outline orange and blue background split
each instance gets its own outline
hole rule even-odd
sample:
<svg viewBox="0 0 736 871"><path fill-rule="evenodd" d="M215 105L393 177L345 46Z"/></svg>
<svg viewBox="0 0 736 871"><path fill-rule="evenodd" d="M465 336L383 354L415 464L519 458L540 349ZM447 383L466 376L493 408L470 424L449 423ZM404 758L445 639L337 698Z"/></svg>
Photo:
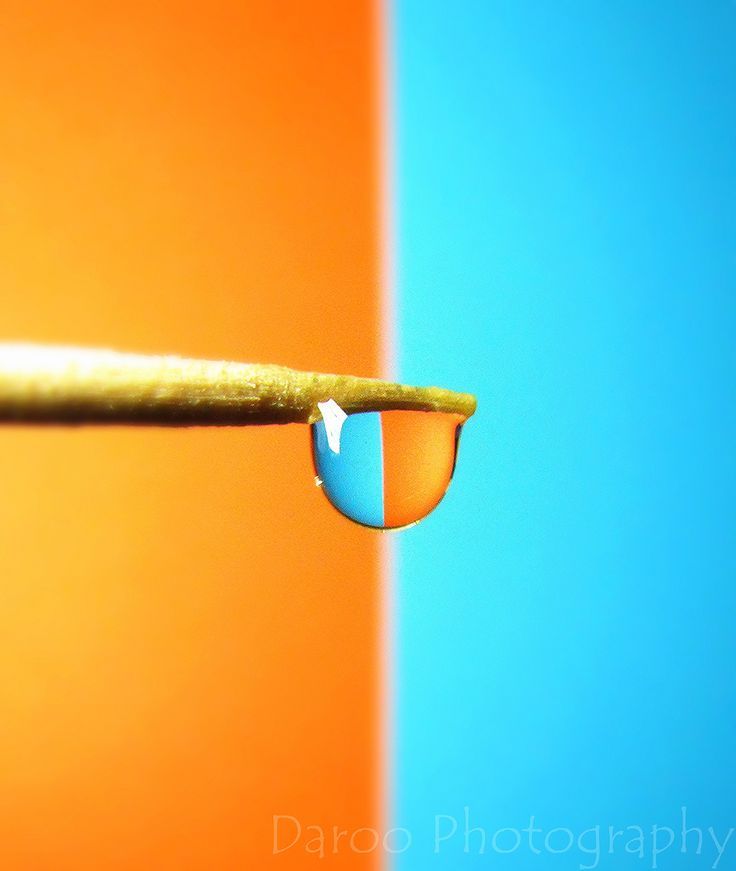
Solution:
<svg viewBox="0 0 736 871"><path fill-rule="evenodd" d="M435 512L416 527L386 535L346 521L315 488L308 427L0 429L0 867L9 871L182 871L324 867L417 869L728 868L736 854L734 634L734 403L736 132L736 7L726 2L585 3L397 1L393 2L49 3L4 3L0 30L0 338L262 362L435 384L478 394L479 411L464 428L453 484ZM401 526L400 498L418 465L382 432L381 518Z"/></svg>

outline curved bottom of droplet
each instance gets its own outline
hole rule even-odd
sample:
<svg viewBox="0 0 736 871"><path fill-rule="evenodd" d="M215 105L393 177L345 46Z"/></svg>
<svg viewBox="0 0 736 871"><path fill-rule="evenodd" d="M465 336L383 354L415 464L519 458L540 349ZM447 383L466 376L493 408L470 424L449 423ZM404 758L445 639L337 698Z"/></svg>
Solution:
<svg viewBox="0 0 736 871"><path fill-rule="evenodd" d="M415 525L435 509L446 493L456 466L460 432L466 419L458 415L433 412L403 411L366 412L332 417L328 407L323 413L323 419L311 426L312 454L316 475L328 500L342 514L362 526L385 531L404 529Z"/></svg>

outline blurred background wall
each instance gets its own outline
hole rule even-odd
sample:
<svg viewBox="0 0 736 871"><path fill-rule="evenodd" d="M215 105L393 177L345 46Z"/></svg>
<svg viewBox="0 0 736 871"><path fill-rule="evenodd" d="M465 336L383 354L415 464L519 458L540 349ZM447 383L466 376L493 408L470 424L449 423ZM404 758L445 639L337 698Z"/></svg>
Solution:
<svg viewBox="0 0 736 871"><path fill-rule="evenodd" d="M259 868L272 858L272 814L292 814L307 823L355 828L377 822L377 641L378 561L376 537L339 517L314 488L307 427L218 430L0 430L0 867L17 871ZM369 2L279 3L4 3L0 28L0 334L5 338L281 363L319 370L379 374L374 10ZM346 853L325 861L339 866L374 867L375 857ZM278 857L281 868L302 867L305 851L296 848Z"/></svg>
<svg viewBox="0 0 736 871"><path fill-rule="evenodd" d="M652 866L651 844L596 857L543 840L554 826L570 830L672 827L680 835L681 809L707 834L701 857L672 847L660 867L712 867L708 826L723 840L734 820L733 559L734 193L735 6L729 3L460 3L402 0L388 6L390 36L380 36L370 2L127 5L6 3L0 33L0 332L3 338L90 344L376 374L394 354L401 379L476 391L481 406L463 436L457 475L448 499L421 525L392 538L393 579L383 577L378 537L336 516L313 486L306 429L0 431L0 865L15 870L341 866L562 868ZM328 830L399 824L412 832L411 848L394 857L342 848L320 860L299 846L274 857L272 819L276 812ZM395 249L395 324L381 323L382 246ZM539 850L493 850L494 831L528 826L534 816ZM383 128L390 120L393 178L380 180ZM436 845L437 815L458 820L457 834ZM382 728L389 722L390 785L382 784ZM465 807L470 827L486 828L486 854L477 832L464 852ZM381 610L385 581L397 583L392 615ZM389 224L379 204L390 180Z"/></svg>
<svg viewBox="0 0 736 871"><path fill-rule="evenodd" d="M734 499L736 276L735 248L736 148L736 6L728 2L459 2L396 0L394 26L399 374L409 382L441 382L477 392L480 408L463 435L456 478L448 499L427 521L398 538L397 654L394 822L412 830L415 845L394 862L399 869L652 867L651 826L672 827L677 840L657 864L662 868L711 868L718 854L706 830L712 826L722 842L736 821L736 752ZM601 826L600 861L574 847L556 856L544 848L544 836L555 826L574 832ZM492 848L492 834L505 827L526 828L532 815L546 833L533 835L539 855L506 831ZM608 827L639 825L647 832L642 858L630 830L609 850ZM438 813L457 819L458 831L434 852L434 822ZM700 857L695 833L681 854L681 806L705 838ZM469 826L487 829L486 855L477 832L464 852L464 807L469 808ZM550 849L565 849L567 834L555 834ZM727 867L731 841L718 867Z"/></svg>

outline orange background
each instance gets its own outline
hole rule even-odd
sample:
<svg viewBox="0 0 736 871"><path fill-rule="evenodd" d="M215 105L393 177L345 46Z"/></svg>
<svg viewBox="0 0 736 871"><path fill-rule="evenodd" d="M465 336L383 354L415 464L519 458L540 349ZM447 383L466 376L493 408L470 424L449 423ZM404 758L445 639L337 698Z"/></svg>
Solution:
<svg viewBox="0 0 736 871"><path fill-rule="evenodd" d="M0 868L16 870L225 869L313 865L302 844L272 857L272 814L288 814L325 827L377 826L378 556L376 535L339 518L313 485L306 427L232 429L1 429L0 434ZM4 3L0 32L0 337L280 363L307 368L378 374L378 300L374 24L370 2L289 1L276 3ZM326 859L326 866L374 867L377 858L343 851Z"/></svg>

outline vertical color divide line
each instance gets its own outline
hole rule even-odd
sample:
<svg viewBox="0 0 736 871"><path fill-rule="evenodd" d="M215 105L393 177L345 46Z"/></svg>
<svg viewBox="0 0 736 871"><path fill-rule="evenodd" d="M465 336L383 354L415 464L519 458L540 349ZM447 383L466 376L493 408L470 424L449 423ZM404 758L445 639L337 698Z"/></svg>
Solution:
<svg viewBox="0 0 736 871"><path fill-rule="evenodd" d="M380 280L380 347L382 378L396 379L397 359L396 265L395 254L394 118L394 50L391 0L376 0L378 20L376 46L377 94L378 100L376 126L379 138L378 149L379 242ZM377 731L379 744L378 757L381 770L378 778L380 803L377 815L384 831L389 831L394 814L393 797L395 710L395 662L394 651L395 629L395 575L396 565L394 535L389 532L382 535L379 542L380 602L378 651L379 683L381 697L376 707L380 719ZM390 866L388 854L383 853L381 867Z"/></svg>

